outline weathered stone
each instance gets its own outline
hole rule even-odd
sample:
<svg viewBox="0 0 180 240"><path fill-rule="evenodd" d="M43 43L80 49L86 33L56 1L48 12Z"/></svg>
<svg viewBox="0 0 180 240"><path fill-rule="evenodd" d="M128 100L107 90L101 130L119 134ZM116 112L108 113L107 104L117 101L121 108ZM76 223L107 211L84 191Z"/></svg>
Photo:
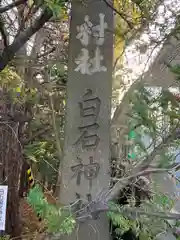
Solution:
<svg viewBox="0 0 180 240"><path fill-rule="evenodd" d="M67 92L68 97L67 106L67 116L65 134L64 157L62 165L62 185L60 191L60 200L62 204L68 205L76 201L80 202L79 209L84 204L90 202L95 199L99 192L104 188L108 188L110 178L109 174L110 138L109 127L110 119L110 115L112 67L113 37L113 14L112 9L108 7L104 1L100 1L88 0L84 4L73 0L70 30L70 39ZM74 234L67 239L101 239L105 240L109 238L108 220L102 216L99 220L90 220L80 224Z"/></svg>

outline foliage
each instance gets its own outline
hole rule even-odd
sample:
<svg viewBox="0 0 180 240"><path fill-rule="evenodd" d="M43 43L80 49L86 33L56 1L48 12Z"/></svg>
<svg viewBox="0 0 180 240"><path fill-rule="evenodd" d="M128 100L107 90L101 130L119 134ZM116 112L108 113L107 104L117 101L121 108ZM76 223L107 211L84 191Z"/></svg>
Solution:
<svg viewBox="0 0 180 240"><path fill-rule="evenodd" d="M178 64L174 65L173 66L171 65L169 66L171 70L172 74L173 72L175 76L177 81L180 81L180 65Z"/></svg>
<svg viewBox="0 0 180 240"><path fill-rule="evenodd" d="M133 1L127 0L123 1L115 0L114 3L114 7L116 10L116 14L117 12L115 19L116 24L115 25L115 51L114 56L115 54L115 60L122 57L123 52L130 39L134 36L146 21L149 21L150 16L150 14L152 18L152 13L156 5L156 0L150 1Z"/></svg>
<svg viewBox="0 0 180 240"><path fill-rule="evenodd" d="M38 214L44 221L47 227L47 231L50 233L71 234L75 226L75 221L72 214L71 213L68 209L64 209L54 205L49 204L45 198L43 193L39 185L37 185L32 189L31 189L28 195L27 199L28 203L32 206L36 214Z"/></svg>
<svg viewBox="0 0 180 240"><path fill-rule="evenodd" d="M0 72L0 83L1 91L6 92L11 103L14 103L16 107L22 111L22 115L24 114L23 111L24 106L31 106L31 114L33 119L27 124L24 133L24 141L27 142L24 146L23 151L25 155L34 166L36 165L37 171L41 173L42 179L46 176L46 181L51 186L56 184L56 181L59 164L58 153L56 148L55 135L50 130L54 127L51 127L52 123L52 111L56 111L57 115L61 114L56 121L59 127L59 131L63 131L64 122L62 112L59 107L60 106L59 102L63 102L65 96L64 93L64 89L60 94L59 90L59 86L64 85L64 82L67 76L63 71L53 67L55 70L52 75L52 80L50 84L53 86L51 91L44 89L40 92L37 91L37 88L31 87L27 87L23 79L15 72L13 68L6 67L3 71ZM51 106L49 102L49 95L51 94L54 100L54 109L51 109ZM1 105L8 101L4 97L1 100ZM42 134L38 135L38 130ZM29 141L26 139L33 139Z"/></svg>
<svg viewBox="0 0 180 240"><path fill-rule="evenodd" d="M153 89L144 87L143 84L139 84L135 92L130 97L131 111L128 112L129 122L129 133L126 139L130 139L130 148L128 142L128 148L131 154L128 169L129 170L141 165L146 167L142 169L146 170L150 165L157 169L168 168L170 173L176 161L176 155L180 147L179 135L176 133L180 125L179 117L180 111L180 103L176 96L168 89L166 90L160 89L156 91ZM117 206L118 210L120 214L114 213L110 213L110 217L113 222L113 224L119 226L119 231L126 231L130 227L135 229L136 233L143 232L146 236L140 236L144 239L156 236L157 234L167 230L170 226L170 223L164 219L156 218L151 218L147 213L155 212L170 212L176 202L170 196L166 195L156 188L157 180L153 189L152 199L150 203L144 202L140 209L146 212L148 216L139 216L133 221L121 214L121 206ZM179 78L180 74L180 69L178 65L174 68L171 68L173 73ZM134 155L136 157L132 157L132 152Z"/></svg>
<svg viewBox="0 0 180 240"><path fill-rule="evenodd" d="M134 221L132 221L128 219L121 214L120 215L121 211L121 208L123 208L118 205L112 202L109 202L109 210L110 210L107 214L107 215L112 221L115 226L118 226L119 232L120 233L122 234L123 233L129 229L129 227L132 227L134 230L135 224L134 226Z"/></svg>
<svg viewBox="0 0 180 240"><path fill-rule="evenodd" d="M10 68L8 67L7 67L2 71L0 73L0 77L1 87L6 88L12 88L16 87L20 84L21 80L20 76L18 76L18 74Z"/></svg>
<svg viewBox="0 0 180 240"><path fill-rule="evenodd" d="M42 176L46 176L46 181L50 184L52 185L56 183L56 178L58 166L59 166L57 158L56 149L55 143L49 140L50 141L35 141L31 144L26 145L24 149L24 153L25 155L30 161L32 163L36 166L37 171L41 173Z"/></svg>
<svg viewBox="0 0 180 240"><path fill-rule="evenodd" d="M65 0L46 0L44 1L46 6L48 6L49 9L53 12L53 16L57 18L62 17L63 14L65 16L66 13L65 10L66 3L69 1Z"/></svg>
<svg viewBox="0 0 180 240"><path fill-rule="evenodd" d="M10 240L10 236L8 235L4 235L6 236L0 236L0 240Z"/></svg>
<svg viewBox="0 0 180 240"><path fill-rule="evenodd" d="M7 67L2 71L0 73L0 83L1 91L4 91L9 94L10 97L11 95L11 99L14 103L18 103L22 101L23 99L23 92L24 88L22 80L20 76L14 71L15 70L9 67Z"/></svg>
<svg viewBox="0 0 180 240"><path fill-rule="evenodd" d="M135 217L134 219L130 219L130 218L124 216L122 213L123 206L120 207L119 205L115 204L112 202L110 202L109 205L109 211L107 214L108 216L116 227L116 234L119 235L123 234L125 232L130 228L139 236L140 240L149 240L152 235L148 228L146 223L142 222L142 219Z"/></svg>

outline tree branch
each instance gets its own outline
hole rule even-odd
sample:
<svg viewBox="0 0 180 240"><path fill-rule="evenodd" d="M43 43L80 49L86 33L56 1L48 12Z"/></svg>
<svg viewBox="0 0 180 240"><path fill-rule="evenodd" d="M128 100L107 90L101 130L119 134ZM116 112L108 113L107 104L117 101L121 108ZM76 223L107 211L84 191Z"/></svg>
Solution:
<svg viewBox="0 0 180 240"><path fill-rule="evenodd" d="M103 0L108 7L110 8L124 20L128 25L131 30L132 28L133 30L134 26L132 22L128 20L128 15L127 17L124 13L120 12L109 3L108 0Z"/></svg>
<svg viewBox="0 0 180 240"><path fill-rule="evenodd" d="M36 57L40 58L44 57L48 55L56 50L56 47L55 46L53 47L49 50L43 53L44 54L40 54Z"/></svg>
<svg viewBox="0 0 180 240"><path fill-rule="evenodd" d="M46 128L41 129L38 131L28 139L22 140L23 145L24 144L27 144L31 142L32 141L33 141L38 137L39 137L44 134L48 132L51 128L51 126L47 126Z"/></svg>
<svg viewBox="0 0 180 240"><path fill-rule="evenodd" d="M162 212L147 212L143 210L135 208L125 207L127 208L114 209L110 209L107 204L105 207L104 203L94 202L91 204L89 204L86 208L84 207L81 212L81 209L76 218L77 221L82 222L88 219L95 219L99 218L99 214L105 212L112 212L118 214L118 213L126 216L131 218L135 218L138 216L145 215L151 217L155 217L163 219L172 220L179 220L180 218L180 214L174 213L169 213L171 212L166 213Z"/></svg>
<svg viewBox="0 0 180 240"><path fill-rule="evenodd" d="M18 35L18 37L16 37L14 41L10 46L6 47L0 56L0 70L1 72L12 59L18 50L34 35L37 31L41 29L46 22L52 17L52 11L48 10L50 9L45 9L44 11L38 19L26 30Z"/></svg>
<svg viewBox="0 0 180 240"><path fill-rule="evenodd" d="M1 33L4 45L4 47L7 47L8 45L8 41L7 32L4 26L4 23L2 18L1 17L0 15L0 33Z"/></svg>
<svg viewBox="0 0 180 240"><path fill-rule="evenodd" d="M157 156L164 146L165 142L166 144L172 141L172 133L170 133L167 137L163 139L163 140L144 160L131 170L130 175L130 176L121 179L116 183L112 189L108 190L108 192L106 195L106 200L108 201L114 198L118 194L120 190L128 185L132 179L132 178L136 177L141 176L146 173L150 174L147 169L152 161L154 160L155 156ZM150 171L152 171L151 169Z"/></svg>
<svg viewBox="0 0 180 240"><path fill-rule="evenodd" d="M12 8L16 7L22 4L24 4L28 1L26 0L18 0L4 7L0 7L0 14L1 14L11 9Z"/></svg>
<svg viewBox="0 0 180 240"><path fill-rule="evenodd" d="M130 218L137 218L137 216L145 215L151 217L155 217L170 220L179 220L180 218L180 214L178 213L164 212L148 212L143 210L143 209L131 207L119 207L113 206L111 207L108 202L104 199L105 193L101 192L94 200L86 204L82 204L81 199L72 206L72 213L73 211L77 221L82 222L86 221L88 219L97 219L99 218L101 213L112 212L126 216Z"/></svg>
<svg viewBox="0 0 180 240"><path fill-rule="evenodd" d="M141 176L145 176L151 174L161 173L170 171L171 169L166 168L168 169L154 168L153 169L149 169L142 171L139 172L133 175L125 177L120 179L121 178L112 178L112 180L119 181L130 180L137 177Z"/></svg>

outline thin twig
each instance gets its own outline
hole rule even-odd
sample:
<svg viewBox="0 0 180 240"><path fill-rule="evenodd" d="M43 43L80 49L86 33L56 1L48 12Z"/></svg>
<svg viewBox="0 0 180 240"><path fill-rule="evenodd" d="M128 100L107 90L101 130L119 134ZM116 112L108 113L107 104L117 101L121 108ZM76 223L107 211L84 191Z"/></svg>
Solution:
<svg viewBox="0 0 180 240"><path fill-rule="evenodd" d="M137 216L144 215L151 217L156 217L164 219L172 219L172 220L174 219L179 220L180 218L180 214L172 213L167 213L167 214L163 212L153 213L155 212L148 212L141 210L140 210L136 208L129 208L121 209L120 211L118 210L112 210L108 208L109 209L100 209L96 211L92 212L91 213L91 214L95 213L110 212L128 215L133 215ZM78 221L78 218L77 219Z"/></svg>
<svg viewBox="0 0 180 240"><path fill-rule="evenodd" d="M156 173L167 172L170 170L168 169L164 168L166 169L156 168L157 169L152 168L154 169L150 169L142 171L141 171L133 175L122 178L118 179L120 178L112 178L112 180L117 180L118 182L131 179L141 176L150 175L148 174Z"/></svg>
<svg viewBox="0 0 180 240"><path fill-rule="evenodd" d="M24 4L28 1L26 0L20 0L13 2L6 6L2 7L0 7L0 14L1 14L9 10L14 7L16 7L22 4Z"/></svg>
<svg viewBox="0 0 180 240"><path fill-rule="evenodd" d="M169 142L172 138L172 134L170 134L151 152L152 153L148 155L146 159L142 161L142 162L132 169L131 174L132 175L125 178L120 179L114 186L113 188L108 191L107 196L107 197L109 200L114 198L117 194L122 188L123 187L129 184L129 182L132 178L140 176L143 174L150 174L153 169L151 170L147 170L147 169L152 161L153 161L156 155L161 151L164 146L164 142L165 143ZM157 169L156 170L157 172Z"/></svg>
<svg viewBox="0 0 180 240"><path fill-rule="evenodd" d="M134 27L133 23L131 22L127 19L129 17L124 14L125 13L120 12L110 4L107 0L103 0L108 7L110 8L122 18L128 25L130 29L133 29Z"/></svg>

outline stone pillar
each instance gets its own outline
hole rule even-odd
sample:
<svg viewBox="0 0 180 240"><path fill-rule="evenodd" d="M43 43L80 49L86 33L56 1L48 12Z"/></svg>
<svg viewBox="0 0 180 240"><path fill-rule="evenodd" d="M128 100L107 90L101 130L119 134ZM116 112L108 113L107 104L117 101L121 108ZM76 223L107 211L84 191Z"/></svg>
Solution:
<svg viewBox="0 0 180 240"><path fill-rule="evenodd" d="M67 115L65 133L64 158L62 165L62 185L60 191L60 203L67 205L80 199L85 203L94 199L103 188L107 188L110 180L109 169L110 143L110 109L112 85L113 31L113 10L103 1L88 0L84 2L76 1L72 1L72 6L70 30L69 62L68 66L67 101ZM108 220L103 216L97 220L91 220L79 225L75 232L71 237L66 237L69 239L79 239L94 240L98 239L109 240Z"/></svg>

